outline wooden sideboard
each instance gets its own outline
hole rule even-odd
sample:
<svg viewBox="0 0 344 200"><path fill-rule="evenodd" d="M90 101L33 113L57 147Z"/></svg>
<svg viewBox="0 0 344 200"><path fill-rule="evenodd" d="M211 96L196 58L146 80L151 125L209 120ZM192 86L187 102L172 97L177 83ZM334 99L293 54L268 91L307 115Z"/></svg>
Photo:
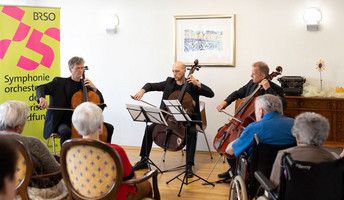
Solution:
<svg viewBox="0 0 344 200"><path fill-rule="evenodd" d="M344 98L335 98L313 97L289 96L285 96L287 103L287 108L284 112L285 116L294 118L296 116L300 113L305 112L314 112L322 115L328 119L330 123L330 132L327 141L325 142L325 146L340 147L344 147Z"/></svg>

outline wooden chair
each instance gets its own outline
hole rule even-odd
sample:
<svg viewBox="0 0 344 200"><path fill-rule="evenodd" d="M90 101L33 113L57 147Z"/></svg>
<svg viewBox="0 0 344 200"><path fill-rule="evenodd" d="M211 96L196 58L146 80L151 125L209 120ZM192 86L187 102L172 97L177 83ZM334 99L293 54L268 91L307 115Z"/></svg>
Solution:
<svg viewBox="0 0 344 200"><path fill-rule="evenodd" d="M158 189L157 178L158 171L156 170L151 171L144 177L136 179L132 179L125 181L123 179L123 167L122 162L117 152L110 146L103 142L94 140L82 139L70 139L65 142L62 147L60 157L60 164L62 172L62 175L67 187L70 199L85 200L96 199L94 200L111 199L115 199L118 191L121 185L126 183L129 184L136 184L152 178L153 180L154 199L160 199L160 194Z"/></svg>
<svg viewBox="0 0 344 200"><path fill-rule="evenodd" d="M16 179L17 179L16 192L21 196L22 200L29 200L28 195L27 188L30 182L33 172L33 163L31 158L26 148L23 143L17 140L13 140L16 144L18 153L17 154L18 158L17 163L15 175Z"/></svg>
<svg viewBox="0 0 344 200"><path fill-rule="evenodd" d="M196 129L198 133L203 133L208 149L211 159L213 159L211 151L209 145L205 132L205 130L207 127L207 122L205 108L205 102L201 101L199 103L200 112L201 112L202 127L201 127L198 125L196 125Z"/></svg>
<svg viewBox="0 0 344 200"><path fill-rule="evenodd" d="M22 200L26 200L29 199L28 194L27 188L32 178L33 179L49 178L61 175L61 171L54 172L54 173L38 175L33 175L33 162L29 153L29 152L25 146L22 142L18 140L14 140L18 153L17 155L18 157L16 169L15 176L17 180L16 192L21 196Z"/></svg>

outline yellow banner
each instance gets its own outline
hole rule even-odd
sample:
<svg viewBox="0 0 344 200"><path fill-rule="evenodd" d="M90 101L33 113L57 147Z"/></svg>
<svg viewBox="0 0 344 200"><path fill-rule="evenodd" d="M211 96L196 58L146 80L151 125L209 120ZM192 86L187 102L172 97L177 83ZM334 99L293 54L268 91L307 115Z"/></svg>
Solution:
<svg viewBox="0 0 344 200"><path fill-rule="evenodd" d="M37 104L36 99L35 90L37 86L51 81L55 77L60 75L60 9L56 8L21 7L11 6L0 6L0 99L0 103L10 100L20 100L28 103L30 107L30 112L27 123L24 130L23 135L34 136L43 140L43 128L46 110L39 110L36 108Z"/></svg>

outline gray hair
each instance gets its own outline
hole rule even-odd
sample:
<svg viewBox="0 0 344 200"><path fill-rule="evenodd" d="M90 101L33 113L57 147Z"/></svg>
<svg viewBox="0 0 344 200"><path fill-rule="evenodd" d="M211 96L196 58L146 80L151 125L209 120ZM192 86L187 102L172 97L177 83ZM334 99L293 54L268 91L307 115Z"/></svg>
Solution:
<svg viewBox="0 0 344 200"><path fill-rule="evenodd" d="M304 112L306 113L299 114L295 119L294 125L292 129L293 136L297 138L297 142L303 144L318 146L322 146L322 145L327 138L329 133L330 128L328 119L319 114L312 112Z"/></svg>
<svg viewBox="0 0 344 200"><path fill-rule="evenodd" d="M85 136L95 133L100 126L102 126L104 117L101 108L95 104L90 102L85 102L76 107L76 108L73 113L72 117L72 121L73 125L80 135Z"/></svg>
<svg viewBox="0 0 344 200"><path fill-rule="evenodd" d="M256 98L255 103L255 107L257 110L260 106L261 107L264 109L264 115L271 112L277 112L282 115L283 115L283 109L282 102L279 96L277 96L269 94L264 94L266 95L259 96Z"/></svg>
<svg viewBox="0 0 344 200"><path fill-rule="evenodd" d="M16 130L16 128L20 125L25 125L29 111L29 107L26 102L20 101L7 101L0 105L0 130Z"/></svg>
<svg viewBox="0 0 344 200"><path fill-rule="evenodd" d="M75 57L73 57L68 61L68 65L71 70L75 64L80 65L80 64L84 64L85 62L83 58L81 57L73 56Z"/></svg>

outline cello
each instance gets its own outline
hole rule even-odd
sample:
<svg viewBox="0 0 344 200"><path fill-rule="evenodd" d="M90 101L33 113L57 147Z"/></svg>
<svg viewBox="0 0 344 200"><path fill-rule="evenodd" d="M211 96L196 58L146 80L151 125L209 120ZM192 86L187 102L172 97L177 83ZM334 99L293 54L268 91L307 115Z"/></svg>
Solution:
<svg viewBox="0 0 344 200"><path fill-rule="evenodd" d="M185 131L186 128L184 123L176 121L171 115L166 115L165 119L168 124L167 127L163 125L157 124L154 129L152 134L153 140L157 145L161 147L165 150L176 151L181 150L185 145L184 141L186 136ZM169 100L173 100L178 99L181 103L187 114L192 114L195 108L195 103L191 95L186 92L188 82L186 81L180 91L176 91L170 94L168 98ZM198 64L198 60L196 59L193 66L192 66L187 77L194 73L195 70L199 70L200 66Z"/></svg>
<svg viewBox="0 0 344 200"><path fill-rule="evenodd" d="M258 85L258 87L248 96L242 99L239 104L237 109L236 109L234 117L230 121L230 122L226 124L219 130L214 139L213 145L217 152L226 156L226 157L231 159L236 157L227 154L225 150L230 143L240 137L241 134L245 127L246 127L252 122L256 121L255 114L255 109L254 105L255 99L258 93L262 89L262 85ZM276 72L272 72L267 79L271 80L278 75L282 74L282 69L281 65L276 67Z"/></svg>
<svg viewBox="0 0 344 200"><path fill-rule="evenodd" d="M91 90L89 92L86 85L85 87L84 81L85 79L85 71L83 71L83 74L81 79L80 80L80 81L82 85L82 90L79 91L73 94L71 101L71 105L73 109L74 109L79 105L84 102L92 102L98 105L103 109L105 105L100 103L100 99L97 93ZM107 136L108 136L106 127L105 126L103 122L103 124L102 132L99 136L99 139L102 141L106 142L107 140ZM71 138L80 138L82 137L72 125L72 129ZM89 67L85 66L85 70L88 70L88 68Z"/></svg>

